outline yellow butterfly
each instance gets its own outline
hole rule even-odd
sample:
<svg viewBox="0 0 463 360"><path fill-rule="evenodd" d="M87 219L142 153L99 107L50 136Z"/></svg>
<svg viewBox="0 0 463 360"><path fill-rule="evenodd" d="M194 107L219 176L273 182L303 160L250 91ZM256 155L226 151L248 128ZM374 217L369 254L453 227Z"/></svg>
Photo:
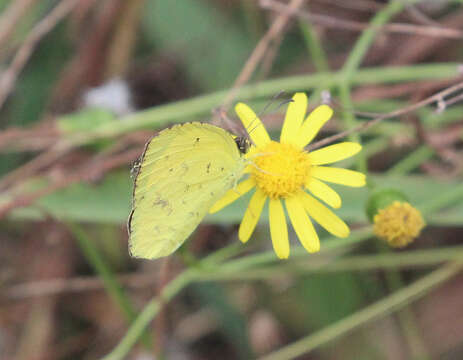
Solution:
<svg viewBox="0 0 463 360"><path fill-rule="evenodd" d="M221 198L228 190L234 186L242 175L247 163L244 157L249 145L247 139L233 136L223 129L206 123L193 122L175 126L162 131L148 142L143 153L134 185L132 210L128 220L129 248L132 256L140 258L153 259L169 255L181 245L196 228L213 204Z"/></svg>

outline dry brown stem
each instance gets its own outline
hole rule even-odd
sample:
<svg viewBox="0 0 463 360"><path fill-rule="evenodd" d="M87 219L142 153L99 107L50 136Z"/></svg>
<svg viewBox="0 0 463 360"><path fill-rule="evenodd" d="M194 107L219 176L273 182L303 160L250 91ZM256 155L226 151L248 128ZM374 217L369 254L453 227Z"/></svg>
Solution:
<svg viewBox="0 0 463 360"><path fill-rule="evenodd" d="M403 39L397 39L393 45L397 48L400 48L400 51L390 51L384 56L389 65L401 65L420 62L429 57L433 57L437 54L446 54L447 57L452 53L452 49L456 49L455 45L450 39L435 37L430 37L410 36ZM463 10L452 12L440 19L442 26L449 28L455 28L460 27L463 22Z"/></svg>
<svg viewBox="0 0 463 360"><path fill-rule="evenodd" d="M18 23L20 18L24 15L27 11L37 0L15 0L17 1L12 1L8 7L3 13L0 19L0 48L4 48L4 43L8 38L11 34Z"/></svg>
<svg viewBox="0 0 463 360"><path fill-rule="evenodd" d="M116 24L108 51L107 65L105 71L105 77L108 78L119 76L125 73L129 66L135 45L136 41L138 24L139 24L145 0L132 0L121 5L124 9L119 16Z"/></svg>
<svg viewBox="0 0 463 360"><path fill-rule="evenodd" d="M364 123L353 128L325 138L307 147L307 150L313 150L332 143L354 133L364 131L377 124L383 120L400 116L406 114L433 103L445 101L445 97L455 93L463 89L463 82L459 82L458 84L447 88L421 101L415 103L408 106L388 113L382 114Z"/></svg>
<svg viewBox="0 0 463 360"><path fill-rule="evenodd" d="M103 174L112 169L131 162L137 158L141 152L138 148L106 158L98 157L98 161L91 161L81 167L82 168L70 175L66 176L52 184L44 188L20 197L15 197L14 199L0 207L0 218L4 217L11 211L17 208L22 207L29 206L42 197L50 194L58 190L69 186L74 183L91 178L99 177ZM48 151L47 154L51 154Z"/></svg>
<svg viewBox="0 0 463 360"><path fill-rule="evenodd" d="M226 110L236 96L239 88L243 85L250 79L256 68L263 58L266 53L269 46L279 35L283 30L287 24L289 19L291 16L288 14L280 14L274 21L268 30L258 43L242 69L233 86L225 99L222 107ZM291 0L288 7L292 11L296 11L303 4L305 0Z"/></svg>
<svg viewBox="0 0 463 360"><path fill-rule="evenodd" d="M14 285L4 291L4 299L9 300L16 300L27 299L33 297L49 296L58 295L64 293L73 293L100 290L104 290L104 285L100 277L86 277L63 278L35 281ZM132 288L141 288L150 286L154 286L153 273L136 273L134 274L121 275L118 279L122 284Z"/></svg>
<svg viewBox="0 0 463 360"><path fill-rule="evenodd" d="M8 68L1 74L0 81L0 108L2 107L6 99L14 87L17 77L29 59L40 40L55 27L57 23L61 20L78 4L78 0L62 0L53 10L34 27L18 50Z"/></svg>
<svg viewBox="0 0 463 360"><path fill-rule="evenodd" d="M388 99L409 96L417 91L417 89L429 93L451 86L463 80L463 76L457 76L459 77L441 80L423 81L418 81L388 85L374 85L362 86L361 88L355 89L352 93L352 98L354 102L359 102L377 99Z"/></svg>
<svg viewBox="0 0 463 360"><path fill-rule="evenodd" d="M308 20L315 24L338 29L354 31L363 31L371 26L369 25L371 24L337 18L326 15L311 13L299 10L292 9L286 5L274 0L261 0L260 4L264 8L269 9L288 16L294 16ZM384 31L394 33L401 33L425 36L452 39L463 39L463 31L457 29L447 28L439 26L424 26L401 23L389 23L380 29Z"/></svg>
<svg viewBox="0 0 463 360"><path fill-rule="evenodd" d="M52 163L72 150L71 146L64 143L57 142L56 144L52 146L47 150L34 158L30 161L18 168L11 171L3 177L0 181L0 190L4 190L15 183L25 179L29 177L33 174Z"/></svg>
<svg viewBox="0 0 463 360"><path fill-rule="evenodd" d="M412 18L418 22L424 24L422 25L427 25L441 27L442 25L438 22L429 17L417 8L416 6L412 5L408 5L405 10L410 16Z"/></svg>
<svg viewBox="0 0 463 360"><path fill-rule="evenodd" d="M380 10L384 6L377 2L369 0L351 0L347 1L331 0L320 0L316 1L323 5L327 5L327 4L341 8L350 10L365 11L369 11L371 12Z"/></svg>

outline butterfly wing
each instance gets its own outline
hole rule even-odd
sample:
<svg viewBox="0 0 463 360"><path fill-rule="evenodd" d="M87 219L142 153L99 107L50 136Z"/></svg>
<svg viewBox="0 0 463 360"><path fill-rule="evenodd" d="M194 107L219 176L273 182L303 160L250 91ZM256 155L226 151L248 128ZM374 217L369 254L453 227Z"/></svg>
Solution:
<svg viewBox="0 0 463 360"><path fill-rule="evenodd" d="M245 163L231 135L223 129L208 124L198 123L188 123L163 130L147 144L138 174L135 181L132 212L129 218L129 248L132 256L151 259L169 255L177 249L195 229L204 217L211 206L219 199L236 183L243 171Z"/></svg>

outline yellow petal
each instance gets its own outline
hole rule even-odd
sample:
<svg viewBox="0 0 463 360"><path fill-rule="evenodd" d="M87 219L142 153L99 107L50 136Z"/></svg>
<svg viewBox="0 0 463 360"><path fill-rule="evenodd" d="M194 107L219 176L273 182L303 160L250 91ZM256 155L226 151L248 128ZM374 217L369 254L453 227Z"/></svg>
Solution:
<svg viewBox="0 0 463 360"><path fill-rule="evenodd" d="M340 237L347 237L350 231L348 226L341 219L325 206L313 197L305 192L301 192L301 199L304 206L306 210L312 218L329 232L334 235Z"/></svg>
<svg viewBox="0 0 463 360"><path fill-rule="evenodd" d="M298 196L294 196L286 199L286 206L291 222L296 233L299 239L303 246L307 251L311 253L319 251L320 247L319 239L317 234L310 219L307 214L299 197Z"/></svg>
<svg viewBox="0 0 463 360"><path fill-rule="evenodd" d="M288 258L290 250L286 220L284 210L281 201L278 199L271 199L269 205L269 214L270 232L274 250L276 254L279 258L284 259Z"/></svg>
<svg viewBox="0 0 463 360"><path fill-rule="evenodd" d="M296 93L293 97L291 102L289 103L285 118L282 129L280 138L280 142L285 143L297 145L297 140L299 132L307 110L307 97L305 93Z"/></svg>
<svg viewBox="0 0 463 360"><path fill-rule="evenodd" d="M271 141L270 137L267 132L263 124L259 118L250 107L243 103L239 103L235 106L235 110L240 119L254 144L258 147L264 146Z"/></svg>
<svg viewBox="0 0 463 360"><path fill-rule="evenodd" d="M342 202L341 198L338 193L329 186L322 182L323 181L318 180L313 177L311 177L305 187L314 195L325 202L327 204L334 208L338 208L341 207Z"/></svg>
<svg viewBox="0 0 463 360"><path fill-rule="evenodd" d="M354 187L361 187L366 185L366 179L365 175L359 172L341 168L328 167L318 166L313 166L311 169L311 175L316 178L322 180L333 183Z"/></svg>
<svg viewBox="0 0 463 360"><path fill-rule="evenodd" d="M215 213L236 200L240 197L248 192L255 186L255 182L252 178L248 178L240 183L234 188L227 191L224 196L220 199L209 209L209 213Z"/></svg>
<svg viewBox="0 0 463 360"><path fill-rule="evenodd" d="M333 163L350 157L354 155L359 152L362 148L361 144L350 142L342 142L342 143L331 145L309 153L308 155L310 160L311 165L320 165Z"/></svg>
<svg viewBox="0 0 463 360"><path fill-rule="evenodd" d="M307 118L302 125L297 139L297 146L303 148L313 140L318 133L322 126L332 117L333 111L329 106L325 105L321 105L316 108L309 114Z"/></svg>
<svg viewBox="0 0 463 360"><path fill-rule="evenodd" d="M244 243L248 241L252 234L259 219L267 197L266 196L263 191L258 188L252 197L247 208L242 220L239 230L238 235L240 240Z"/></svg>

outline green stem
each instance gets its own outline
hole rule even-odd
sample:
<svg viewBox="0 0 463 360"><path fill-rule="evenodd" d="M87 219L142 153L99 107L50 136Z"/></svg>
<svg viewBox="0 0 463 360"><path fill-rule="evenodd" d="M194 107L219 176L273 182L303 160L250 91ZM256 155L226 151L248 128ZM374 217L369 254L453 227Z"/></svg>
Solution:
<svg viewBox="0 0 463 360"><path fill-rule="evenodd" d="M72 223L67 223L67 226L74 236L83 254L89 263L102 280L104 286L107 292L114 302L118 305L129 322L135 321L137 314L128 297L125 293L122 287L108 265L103 258L92 240L87 235L85 231L78 224ZM149 334L145 333L142 338L144 345L148 348L152 348L152 344L150 340Z"/></svg>
<svg viewBox="0 0 463 360"><path fill-rule="evenodd" d="M458 202L459 203L463 197L463 184L459 184L461 185L451 187L449 190L441 192L423 204L416 207L425 215L430 214L436 212L445 207L449 206Z"/></svg>
<svg viewBox="0 0 463 360"><path fill-rule="evenodd" d="M372 255L358 255L341 258L334 261L330 259L319 258L317 259L311 258L311 263L301 262L286 264L271 265L250 270L231 271L227 269L218 268L213 271L202 272L196 281L250 281L276 278L280 276L297 275L316 273L350 272L357 271L373 271L403 268L413 268L434 266L452 260L463 260L463 247L459 246L440 249L420 250L400 253Z"/></svg>
<svg viewBox="0 0 463 360"><path fill-rule="evenodd" d="M392 1L375 15L371 21L369 27L363 31L349 55L341 71L343 78L339 85L339 94L341 103L343 107L343 119L347 129L355 127L356 119L353 110L353 106L350 93L351 79L359 67L365 55L381 27L388 22L390 18L403 9L405 5L402 1ZM365 154L361 153L357 157L357 170L367 175L368 168ZM351 141L361 143L361 139L359 133L354 133L349 137Z"/></svg>
<svg viewBox="0 0 463 360"><path fill-rule="evenodd" d="M190 269L183 272L170 282L164 287L160 296L154 298L147 304L128 330L123 338L110 354L106 355L102 360L120 360L125 359L127 354L137 341L140 336L159 311L161 307L160 304L160 298L164 302L168 302L194 279L194 270Z"/></svg>
<svg viewBox="0 0 463 360"><path fill-rule="evenodd" d="M113 137L144 128L159 128L169 123L176 122L192 121L195 117L209 114L212 109L220 105L228 92L224 90L218 92L151 108L125 117L121 120L102 125L92 132L70 134L68 139L64 139L61 146L74 146L88 144L93 142L100 138ZM458 63L445 63L443 64L430 64L399 67L387 67L360 69L350 79L350 85L363 84L392 83L403 81L453 78L458 74ZM239 100L247 100L262 97L268 97L284 89L288 92L318 88L322 82L328 88L335 87L342 79L344 75L340 72L336 73L320 73L301 76L301 75L265 81L253 85L243 86L238 93Z"/></svg>
<svg viewBox="0 0 463 360"><path fill-rule="evenodd" d="M319 331L286 346L267 356L262 357L260 360L279 360L294 359L315 349L363 325L393 312L423 296L438 285L460 272L463 266L463 262L460 261L449 264L443 266L405 288L399 290L385 298Z"/></svg>
<svg viewBox="0 0 463 360"><path fill-rule="evenodd" d="M109 360L123 359L151 321L155 316L159 310L158 298L154 298L146 306L142 312L131 326L122 340L113 351L105 360ZM258 265L272 263L278 260L272 250L265 253L250 256L240 259L230 261L217 267L222 271L243 271L249 269L256 271L255 266ZM206 278L210 272L202 273L195 269L189 269L184 272L166 286L162 294L163 298L168 301L187 285L193 281L200 281L202 277ZM337 239L326 242L323 246L321 253L342 249L351 246L351 247L371 237L371 226L351 234L350 239ZM435 198L426 202L422 207L429 210L427 212L436 211L450 203L457 201L463 196L463 184L459 187L452 189L441 199L442 195L438 195L438 203ZM292 254L292 259L299 257L306 251L298 247ZM411 287L407 287L399 292L405 292Z"/></svg>
<svg viewBox="0 0 463 360"><path fill-rule="evenodd" d="M398 311L397 315L399 323L405 336L404 337L410 350L411 359L429 359L429 356L419 328L417 324L415 315L411 307L407 305L402 310ZM385 279L389 292L397 291L405 286L400 273L397 268L393 268L385 272ZM381 242L377 241L378 250L383 253L395 255L388 246Z"/></svg>
<svg viewBox="0 0 463 360"><path fill-rule="evenodd" d="M208 266L220 263L232 257L237 255L242 252L244 247L241 242L234 242L229 245L217 250L211 254L202 261L203 264Z"/></svg>
<svg viewBox="0 0 463 360"><path fill-rule="evenodd" d="M348 80L352 74L358 69L368 50L382 26L386 24L392 17L403 10L405 6L418 2L419 0L411 0L407 1L401 0L392 0L384 8L377 12L371 21L367 29L363 31L350 53L350 54L344 65L342 70L346 76Z"/></svg>
<svg viewBox="0 0 463 360"><path fill-rule="evenodd" d="M315 68L317 72L325 72L329 71L329 67L327 59L325 53L321 44L315 32L311 23L305 20L299 20L299 26L303 35L307 49L308 49L309 56L312 60L314 64Z"/></svg>
<svg viewBox="0 0 463 360"><path fill-rule="evenodd" d="M220 270L232 272L252 269L253 272L256 266L280 261L276 256L273 250L261 253L230 261L221 265ZM322 256L326 253L343 248L354 246L370 238L372 234L371 228L369 227L351 234L349 238L345 239L333 238L330 240L325 241L320 252L314 256ZM291 259L293 260L299 257L307 256L307 251L301 247L296 247L291 252Z"/></svg>
<svg viewBox="0 0 463 360"><path fill-rule="evenodd" d="M151 300L129 329L124 337L114 350L105 360L122 359L129 351L159 310L158 298ZM250 269L254 272L257 265L270 264L278 261L272 250L261 254L248 256L244 258L230 261L217 267L221 271L244 271ZM184 272L166 286L162 294L163 298L168 301L187 285L193 281L198 281L209 276L210 272L202 273L195 269L191 269ZM351 234L348 239L337 239L325 242L322 248L321 254L331 251L337 250L354 246L371 237L371 226ZM463 196L463 185L451 189L447 192L439 195L423 204L421 208L426 213L437 211L441 208L460 200ZM348 320L346 324L341 322L327 328L321 331L322 335L322 343L332 340L324 335L323 331L327 331L329 333L342 334L346 325L351 326L351 324ZM394 304L396 303L396 298L412 292L412 296L415 296L413 292L419 282L401 290L387 298ZM291 258L293 259L307 253L301 248L297 248L292 253ZM380 310L383 305L379 304L379 309L373 307L375 316L381 315ZM311 348L313 348L320 339L310 340ZM359 320L354 317L354 328ZM371 307L368 306L366 314L368 315ZM387 312L391 310L386 307L385 311ZM376 262L379 260L375 259L372 261ZM362 312L360 318L364 317ZM361 320L359 324L364 323Z"/></svg>
<svg viewBox="0 0 463 360"><path fill-rule="evenodd" d="M339 87L339 93L340 101L343 107L343 119L346 129L350 129L354 127L357 121L353 112L353 104L351 98L350 87L347 82L342 82ZM360 152L357 156L356 166L357 170L367 175L368 173L367 160L366 156L364 152ZM358 143L362 143L361 138L359 133L354 133L349 136L349 140Z"/></svg>
<svg viewBox="0 0 463 360"><path fill-rule="evenodd" d="M112 352L101 360L116 360L123 359L136 342L145 329L157 314L159 310L159 298L155 297L150 301L132 324L123 338ZM201 270L190 268L179 275L163 288L161 295L163 301L167 302L191 282L200 280L203 275L214 271L201 272ZM275 261L276 257L273 253L267 253L263 256L255 255L253 261L244 262L239 260L230 261L229 267L225 268L223 265L217 266L217 269L225 269L231 270L237 266L243 269L247 266L253 266L263 262ZM324 250L330 249L332 250L337 247L344 246L346 239L336 239L341 241L330 241ZM359 239L352 235L357 242L363 239L360 235L367 236L371 236L371 230L367 229L359 232ZM204 267L199 266L199 269L207 269L212 262L210 256L204 260L210 259Z"/></svg>
<svg viewBox="0 0 463 360"><path fill-rule="evenodd" d="M403 175L408 173L416 168L426 160L430 158L434 153L433 149L426 145L422 145L413 151L404 158L398 162L386 172L389 175Z"/></svg>

